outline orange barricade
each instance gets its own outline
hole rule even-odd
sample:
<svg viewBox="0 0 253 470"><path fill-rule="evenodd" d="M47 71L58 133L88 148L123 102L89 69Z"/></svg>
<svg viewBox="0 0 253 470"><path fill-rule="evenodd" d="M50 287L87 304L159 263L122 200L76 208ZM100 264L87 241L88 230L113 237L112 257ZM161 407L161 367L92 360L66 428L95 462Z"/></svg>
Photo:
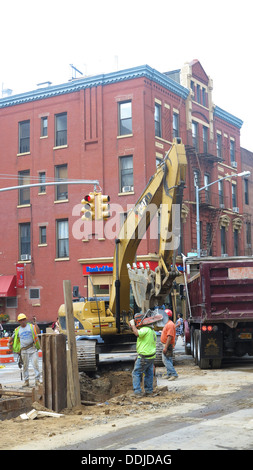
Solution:
<svg viewBox="0 0 253 470"><path fill-rule="evenodd" d="M9 349L7 345L9 338L1 338L0 341L0 364L5 363L10 363L14 362L14 355Z"/></svg>

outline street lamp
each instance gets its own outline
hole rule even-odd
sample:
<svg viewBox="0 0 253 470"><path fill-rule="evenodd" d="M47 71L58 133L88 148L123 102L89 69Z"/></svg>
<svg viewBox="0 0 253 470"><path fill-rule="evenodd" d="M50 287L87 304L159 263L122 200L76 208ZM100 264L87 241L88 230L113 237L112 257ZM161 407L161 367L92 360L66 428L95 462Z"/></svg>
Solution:
<svg viewBox="0 0 253 470"><path fill-rule="evenodd" d="M251 172L249 171L244 171L242 172L237 174L233 174L230 176L225 176L214 181L200 188L198 186L197 178L195 178L196 198L196 218L197 238L197 254L199 258L200 256L200 229L199 208L199 192L220 181L234 177L246 177L250 176Z"/></svg>

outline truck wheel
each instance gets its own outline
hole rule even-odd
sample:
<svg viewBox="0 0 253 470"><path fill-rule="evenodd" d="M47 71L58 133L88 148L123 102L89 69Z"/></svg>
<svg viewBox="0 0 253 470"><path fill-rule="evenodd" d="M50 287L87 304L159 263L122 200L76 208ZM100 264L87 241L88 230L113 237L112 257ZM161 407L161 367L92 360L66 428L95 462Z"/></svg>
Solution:
<svg viewBox="0 0 253 470"><path fill-rule="evenodd" d="M202 332L198 331L197 349L197 363L201 370L202 369L208 369L209 367L209 359L203 358L202 359L201 352L201 333Z"/></svg>

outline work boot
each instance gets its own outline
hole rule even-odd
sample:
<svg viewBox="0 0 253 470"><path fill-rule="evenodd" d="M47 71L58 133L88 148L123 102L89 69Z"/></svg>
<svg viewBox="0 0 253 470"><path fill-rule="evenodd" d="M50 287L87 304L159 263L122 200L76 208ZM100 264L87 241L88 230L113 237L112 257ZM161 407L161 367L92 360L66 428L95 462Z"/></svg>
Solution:
<svg viewBox="0 0 253 470"><path fill-rule="evenodd" d="M29 380L25 380L25 381L22 387L29 387Z"/></svg>

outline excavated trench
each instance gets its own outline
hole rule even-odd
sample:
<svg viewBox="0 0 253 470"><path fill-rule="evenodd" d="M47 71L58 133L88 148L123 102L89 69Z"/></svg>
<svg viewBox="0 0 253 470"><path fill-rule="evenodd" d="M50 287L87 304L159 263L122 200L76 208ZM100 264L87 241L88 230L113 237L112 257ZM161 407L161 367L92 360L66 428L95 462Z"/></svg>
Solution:
<svg viewBox="0 0 253 470"><path fill-rule="evenodd" d="M107 365L100 366L96 372L79 372L80 384L81 400L89 402L103 402L109 399L127 392L127 391L132 390L132 378L133 362L129 363L124 363L124 365L118 364L114 364L113 367Z"/></svg>

